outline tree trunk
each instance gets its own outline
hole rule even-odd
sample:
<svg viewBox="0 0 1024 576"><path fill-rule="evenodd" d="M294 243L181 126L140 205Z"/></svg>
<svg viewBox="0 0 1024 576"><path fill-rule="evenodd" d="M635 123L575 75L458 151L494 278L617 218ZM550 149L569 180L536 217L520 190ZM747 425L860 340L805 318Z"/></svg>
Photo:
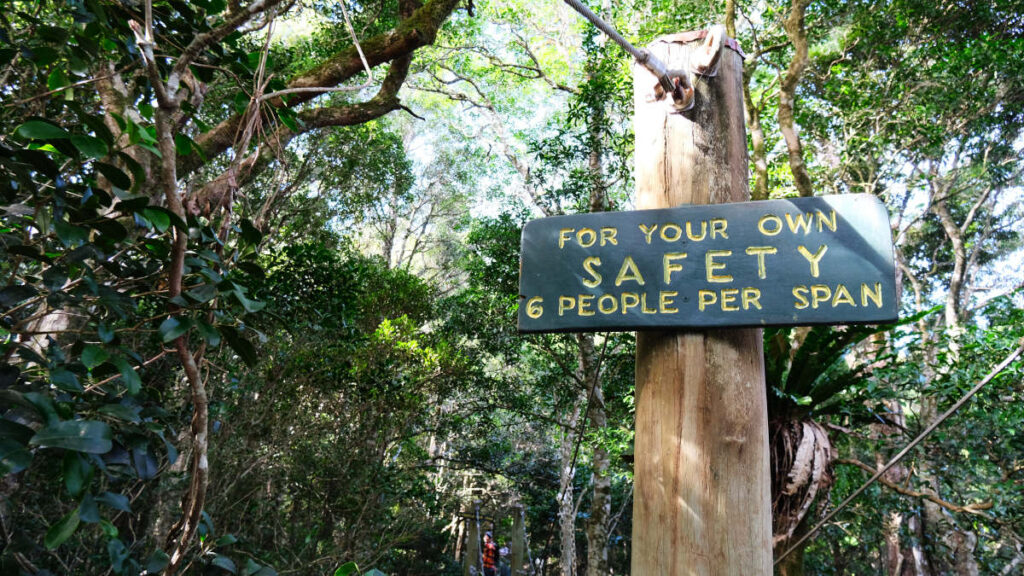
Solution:
<svg viewBox="0 0 1024 576"><path fill-rule="evenodd" d="M529 573L524 567L526 564L526 544L525 521L525 514L522 505L515 505L513 508L513 528L510 549L510 563L512 576L517 576Z"/></svg>
<svg viewBox="0 0 1024 576"><path fill-rule="evenodd" d="M564 576L574 576L575 572L576 545L575 538L575 515L573 482L575 475L575 436L573 432L577 430L583 403L587 399L577 396L559 446L560 468L559 472L560 482L558 497L558 511L560 543L560 573Z"/></svg>
<svg viewBox="0 0 1024 576"><path fill-rule="evenodd" d="M802 145L795 124L795 92L808 62L809 49L805 24L805 12L811 0L792 0L790 11L784 24L786 33L794 48L794 55L780 82L778 114L779 127L787 146L789 163L796 189L801 197L813 196L812 186L802 154Z"/></svg>
<svg viewBox="0 0 1024 576"><path fill-rule="evenodd" d="M696 332L649 332L637 334L635 484L632 571L636 575L699 575L766 576L772 573L772 542L768 432L761 330L753 329ZM685 203L704 204L748 200L747 154L742 101L742 60L736 52L722 47L717 77L695 79L695 108L679 115L667 100L647 102L656 79L643 68L634 70L637 205L639 209L670 207ZM648 48L671 69L688 68L689 54L698 46L677 44L669 36Z"/></svg>
<svg viewBox="0 0 1024 576"><path fill-rule="evenodd" d="M593 448L591 460L593 491L589 517L586 522L587 550L586 576L602 576L608 574L608 531L611 513L611 501L610 458L604 446L599 441ZM589 407L587 416L592 431L604 430L608 426L597 355L592 334L580 334L578 338L581 375L589 391Z"/></svg>

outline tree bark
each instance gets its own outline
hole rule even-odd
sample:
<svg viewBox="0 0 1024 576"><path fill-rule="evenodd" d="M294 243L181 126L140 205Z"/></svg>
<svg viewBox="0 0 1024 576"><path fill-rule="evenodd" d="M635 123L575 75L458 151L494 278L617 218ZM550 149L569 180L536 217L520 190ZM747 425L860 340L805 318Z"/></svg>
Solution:
<svg viewBox="0 0 1024 576"><path fill-rule="evenodd" d="M768 576L771 572L772 541L768 434L761 329L743 329L700 332L649 332L637 334L635 484L632 563L632 574ZM696 98L693 110L676 114L668 101L646 102L656 80L645 69L636 68L634 75L637 205L639 209L668 207L686 203L714 203L748 200L748 171L741 87L742 61L738 54L723 47L717 77L695 80ZM663 40L648 48L671 69L685 68L694 45L682 45Z"/></svg>
<svg viewBox="0 0 1024 576"><path fill-rule="evenodd" d="M575 476L575 432L578 428L581 414L586 397L577 392L573 402L573 406L559 446L560 468L559 473L560 483L558 497L558 510L560 545L560 573L564 576L574 576L576 565L575 521L574 490L573 483Z"/></svg>
<svg viewBox="0 0 1024 576"><path fill-rule="evenodd" d="M808 62L808 43L805 25L805 12L811 0L792 0L790 12L783 26L794 48L794 55L780 83L778 118L780 129L787 145L789 164L798 193L802 197L813 196L813 189L802 155L802 145L795 124L795 114L794 110L796 89Z"/></svg>
<svg viewBox="0 0 1024 576"><path fill-rule="evenodd" d="M510 549L510 561L512 576L518 576L527 572L523 569L526 562L526 543L525 520L525 513L522 505L516 504L513 508L513 526Z"/></svg>
<svg viewBox="0 0 1024 576"><path fill-rule="evenodd" d="M587 551L587 561L586 572L587 576L602 576L608 573L608 530L611 512L610 456L599 440L593 448L591 457L592 475L592 497L589 516L586 521ZM594 344L593 334L580 334L578 338L581 375L589 392L587 416L591 431L603 431L608 425L598 359Z"/></svg>

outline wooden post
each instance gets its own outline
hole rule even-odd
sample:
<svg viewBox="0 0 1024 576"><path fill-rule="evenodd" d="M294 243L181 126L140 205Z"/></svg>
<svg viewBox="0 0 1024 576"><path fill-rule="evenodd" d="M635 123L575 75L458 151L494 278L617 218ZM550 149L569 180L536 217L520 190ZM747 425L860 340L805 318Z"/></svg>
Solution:
<svg viewBox="0 0 1024 576"><path fill-rule="evenodd" d="M468 511L466 515L466 522L467 524L465 554L463 564L463 576L470 576L473 574L481 574L482 570L482 550L481 546L482 532L480 524L480 501L474 501L472 510Z"/></svg>
<svg viewBox="0 0 1024 576"><path fill-rule="evenodd" d="M636 390L635 487L632 554L632 575L769 576L772 570L770 476L761 329L719 329L700 332L642 332L637 334ZM749 200L748 167L741 84L743 59L736 51L722 46L716 77L695 77L696 101L691 111L675 113L670 98L650 102L656 79L639 66L634 71L637 209L647 209ZM690 54L702 48L701 40L685 43L685 35L661 37L648 49L671 69L690 69Z"/></svg>
<svg viewBox="0 0 1024 576"><path fill-rule="evenodd" d="M518 504L513 506L513 525L509 556L512 576L516 576L528 573L523 568L526 556L525 551L526 543L524 509L522 505Z"/></svg>

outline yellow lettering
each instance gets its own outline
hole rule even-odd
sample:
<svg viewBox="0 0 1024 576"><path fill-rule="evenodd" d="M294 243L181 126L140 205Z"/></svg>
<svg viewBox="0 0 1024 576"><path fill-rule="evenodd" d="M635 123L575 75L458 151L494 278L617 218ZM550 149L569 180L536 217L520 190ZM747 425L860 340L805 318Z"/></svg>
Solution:
<svg viewBox="0 0 1024 576"><path fill-rule="evenodd" d="M739 294L739 289L731 288L733 289L725 289L721 290L721 307L723 311L738 311L739 307L735 305L731 305L737 298Z"/></svg>
<svg viewBox="0 0 1024 576"><path fill-rule="evenodd" d="M624 292L621 296L621 306L622 314L627 314L630 308L636 307L640 302L640 297L637 293Z"/></svg>
<svg viewBox="0 0 1024 576"><path fill-rule="evenodd" d="M810 227L813 221L813 215L809 214L798 214L795 221L789 212L785 214L788 226L792 233L797 234L801 229L806 236L810 231Z"/></svg>
<svg viewBox="0 0 1024 576"><path fill-rule="evenodd" d="M620 286L623 282L631 280L636 282L642 286L646 283L645 282L636 265L631 256L627 256L624 260L615 281L615 286Z"/></svg>
<svg viewBox="0 0 1024 576"><path fill-rule="evenodd" d="M759 300L761 293L759 289L751 287L744 287L742 294L742 305L744 310L746 310L753 306L760 310L762 309Z"/></svg>
<svg viewBox="0 0 1024 576"><path fill-rule="evenodd" d="M657 313L657 310L652 308L648 308L647 303L646 292L641 295L641 311L645 314L653 314Z"/></svg>
<svg viewBox="0 0 1024 576"><path fill-rule="evenodd" d="M674 304L673 298L679 295L677 291L660 291L660 311L662 314L677 313L678 309L671 306Z"/></svg>
<svg viewBox="0 0 1024 576"><path fill-rule="evenodd" d="M867 305L868 298L870 298L878 308L881 308L883 300L881 289L881 283L875 283L873 289L868 287L868 285L862 283L861 290L861 296L862 306L866 307Z"/></svg>
<svg viewBox="0 0 1024 576"><path fill-rule="evenodd" d="M582 280L583 284L588 287L593 288L599 285L603 279L602 275L593 267L600 266L601 262L600 258L592 256L584 259L583 266L585 272L591 275L592 279L588 280L586 279Z"/></svg>
<svg viewBox="0 0 1024 576"><path fill-rule="evenodd" d="M731 256L732 251L726 250L710 250L705 253L706 277L707 282L720 283L725 283L733 281L733 276L729 275L717 275L713 272L726 268L726 264L714 261L715 257L726 257Z"/></svg>
<svg viewBox="0 0 1024 576"><path fill-rule="evenodd" d="M682 264L675 264L671 261L678 259L685 259L688 255L685 253L680 253L667 253L663 255L663 268L664 284L671 284L671 273L675 271L682 271L683 267Z"/></svg>
<svg viewBox="0 0 1024 576"><path fill-rule="evenodd" d="M780 218L774 215L769 214L760 218L758 222L758 228L761 233L767 236L774 236L780 233L782 229L782 222ZM770 229L765 226L770 222L772 223L772 228Z"/></svg>
<svg viewBox="0 0 1024 576"><path fill-rule="evenodd" d="M833 308L840 304L847 304L856 307L855 302L845 285L839 284L836 288L831 304Z"/></svg>
<svg viewBox="0 0 1024 576"><path fill-rule="evenodd" d="M707 229L707 222L702 220L700 223L701 225L701 229L699 237L695 235L692 230L692 222L687 221L686 225L686 229L687 237L692 241L702 241L706 237Z"/></svg>
<svg viewBox="0 0 1024 576"><path fill-rule="evenodd" d="M605 246L606 244L617 245L617 229L612 227L603 227L600 231L601 237L600 242L600 246Z"/></svg>
<svg viewBox="0 0 1024 576"><path fill-rule="evenodd" d="M576 234L577 241L582 247L586 248L592 246L595 242L597 238L597 234L594 230L587 228L579 230Z"/></svg>
<svg viewBox="0 0 1024 576"><path fill-rule="evenodd" d="M603 314L610 314L616 312L618 308L618 302L614 295L608 294L603 294L598 300L598 310ZM606 308L605 303L610 301L610 308Z"/></svg>
<svg viewBox="0 0 1024 576"><path fill-rule="evenodd" d="M538 296L532 298L527 301L526 310L528 317L535 319L540 318L543 313L542 302L543 304L543 298Z"/></svg>
<svg viewBox="0 0 1024 576"><path fill-rule="evenodd" d="M559 296L559 316L563 316L565 312L571 310L575 308L575 298L568 296Z"/></svg>
<svg viewBox="0 0 1024 576"><path fill-rule="evenodd" d="M698 290L698 307L699 311L704 311L706 307L715 304L717 300L717 295L715 291L707 290Z"/></svg>
<svg viewBox="0 0 1024 576"><path fill-rule="evenodd" d="M559 231L559 247L560 249L564 248L565 242L571 239L571 233L575 230L571 228L564 228Z"/></svg>
<svg viewBox="0 0 1024 576"><path fill-rule="evenodd" d="M818 232L823 232L823 225L828 227L832 232L836 232L837 228L837 219L835 210L830 210L830 216L826 217L821 211L817 211Z"/></svg>
<svg viewBox="0 0 1024 576"><path fill-rule="evenodd" d="M767 254L777 254L777 248L768 246L752 246L747 248L746 249L746 254L756 256L758 260L758 276L761 280L766 278L766 269L764 256Z"/></svg>
<svg viewBox="0 0 1024 576"><path fill-rule="evenodd" d="M726 231L728 223L726 219L711 219L711 238L714 239L719 234L722 238L729 239Z"/></svg>
<svg viewBox="0 0 1024 576"><path fill-rule="evenodd" d="M578 295L578 312L579 316L592 316L595 314L593 310L589 309L593 299L594 299L594 295L587 294L587 295Z"/></svg>
<svg viewBox="0 0 1024 576"><path fill-rule="evenodd" d="M649 228L643 224L639 224L639 227L644 234L647 244L651 244L653 234L659 226L656 224Z"/></svg>
<svg viewBox="0 0 1024 576"><path fill-rule="evenodd" d="M815 278L819 277L819 263L821 259L827 251L828 247L824 244L819 247L817 252L813 254L804 246L798 246L798 252L802 255L809 261L811 274Z"/></svg>
<svg viewBox="0 0 1024 576"><path fill-rule="evenodd" d="M794 307L801 310L807 308L809 304L807 299L808 287L800 285L802 286L797 286L792 289L792 293L796 301Z"/></svg>
<svg viewBox="0 0 1024 576"><path fill-rule="evenodd" d="M826 302L830 299L831 291L828 286L818 284L810 286L811 296L811 304L812 308L817 309L819 304L823 302Z"/></svg>
<svg viewBox="0 0 1024 576"><path fill-rule="evenodd" d="M676 241L680 239L682 235L682 230L677 224L670 223L663 226L660 233L660 237L667 242L672 242ZM668 231L673 231L673 236L669 239Z"/></svg>

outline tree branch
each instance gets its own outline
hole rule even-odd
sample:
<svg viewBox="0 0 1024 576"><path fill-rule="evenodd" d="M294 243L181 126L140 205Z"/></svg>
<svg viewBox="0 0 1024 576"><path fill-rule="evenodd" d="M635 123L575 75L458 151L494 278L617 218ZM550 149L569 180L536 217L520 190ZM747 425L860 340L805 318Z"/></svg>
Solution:
<svg viewBox="0 0 1024 576"><path fill-rule="evenodd" d="M431 0L411 14L409 18L399 23L392 31L380 34L362 42L362 48L370 67L375 67L383 63L395 61L400 57L409 56L418 48L432 44L440 27L460 0ZM293 79L288 85L287 89L330 87L336 86L363 71L363 61L354 45L341 51L314 69ZM231 147L244 116L237 114L221 122L209 131L196 138L196 142L208 160L221 154ZM293 108L322 94L323 89L311 92L293 93L286 101L276 98L267 103L276 108ZM197 153L179 159L179 175L187 175L206 163Z"/></svg>
<svg viewBox="0 0 1024 576"><path fill-rule="evenodd" d="M928 500L947 510L954 512L978 515L988 517L983 511L991 509L994 505L992 501L984 501L960 506L941 499L938 495L931 491L918 491L902 486L891 481L882 476L877 481L898 493L906 496ZM855 466L869 473L878 472L875 468L868 464L855 459L835 459L835 463Z"/></svg>

